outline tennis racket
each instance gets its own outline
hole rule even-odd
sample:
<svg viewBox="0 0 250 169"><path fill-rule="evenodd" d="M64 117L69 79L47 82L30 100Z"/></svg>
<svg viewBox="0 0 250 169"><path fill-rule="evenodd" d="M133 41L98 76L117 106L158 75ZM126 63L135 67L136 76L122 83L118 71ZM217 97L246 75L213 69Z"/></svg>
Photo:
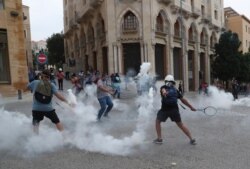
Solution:
<svg viewBox="0 0 250 169"><path fill-rule="evenodd" d="M216 114L217 113L217 109L215 107L209 106L208 107L197 109L195 110L200 111L209 116L212 116Z"/></svg>

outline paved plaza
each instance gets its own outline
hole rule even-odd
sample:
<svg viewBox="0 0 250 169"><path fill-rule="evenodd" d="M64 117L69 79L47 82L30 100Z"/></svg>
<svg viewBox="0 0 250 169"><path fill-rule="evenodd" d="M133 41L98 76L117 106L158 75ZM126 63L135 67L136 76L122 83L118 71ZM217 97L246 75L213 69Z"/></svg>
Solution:
<svg viewBox="0 0 250 169"><path fill-rule="evenodd" d="M42 139L32 142L27 136L29 135L26 123L28 124L31 119L31 113L32 93L23 93L21 101L17 97L6 98L2 98L2 105L4 105L4 109L0 110L0 169L108 169L249 169L250 163L250 122L250 113L249 109L250 103L250 98L241 96L240 101L232 102L225 99L227 95L221 92L215 97L210 100L207 96L199 95L196 93L186 93L185 96L195 107L208 103L212 103L218 107L218 113L214 116L207 116L200 112L192 112L188 110L184 110L180 108L183 121L191 131L192 135L196 138L198 144L195 146L189 144L189 141L183 133L170 120L162 124L162 130L164 142L162 145L156 145L151 142L156 136L154 126L154 122L157 109L161 104L153 103L156 107L148 119L146 116L147 122L140 121L140 111L147 111L149 105L138 104L135 89L130 85L127 91L123 87L121 99L114 99L114 107L110 114L110 119L104 119L99 123L95 122L89 123L87 126L80 123L74 118L75 114L71 112L70 108L66 107L54 98L54 105L65 128L67 144L62 143L55 147L53 139L45 136L53 133L56 138L56 144L60 143L61 138L55 128L48 120L44 120L41 124L40 128L46 132ZM89 102L80 108L84 109L93 110L93 112L85 112L78 116L79 120L83 123L94 116L88 116L87 113L91 113L95 116L96 112L99 108L98 101L83 100L83 102ZM146 138L141 142L130 142L136 140L131 136L137 133ZM10 115L11 111L24 116ZM159 101L158 94L154 96L153 100ZM66 87L71 88L70 82L66 82ZM140 110L144 105L146 109ZM65 90L63 94L68 95ZM223 103L225 106L220 107Z"/></svg>

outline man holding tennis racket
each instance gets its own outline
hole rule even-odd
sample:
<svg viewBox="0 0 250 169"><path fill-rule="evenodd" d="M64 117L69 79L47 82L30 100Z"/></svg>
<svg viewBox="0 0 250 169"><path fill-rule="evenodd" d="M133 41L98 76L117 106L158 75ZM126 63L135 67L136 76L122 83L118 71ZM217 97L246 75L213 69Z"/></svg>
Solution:
<svg viewBox="0 0 250 169"><path fill-rule="evenodd" d="M180 93L175 87L175 83L174 78L172 75L167 75L165 78L165 85L163 85L160 89L160 91L162 99L162 105L160 110L158 111L156 121L155 128L156 126L157 138L153 142L157 144L162 144L163 142L162 136L161 133L161 122L164 122L169 118L177 124L177 125L184 133L190 140L190 144L195 145L196 145L196 141L192 136L189 130L182 122L181 117L180 115L177 101L180 99L182 103L189 107L192 111L196 111L196 110Z"/></svg>

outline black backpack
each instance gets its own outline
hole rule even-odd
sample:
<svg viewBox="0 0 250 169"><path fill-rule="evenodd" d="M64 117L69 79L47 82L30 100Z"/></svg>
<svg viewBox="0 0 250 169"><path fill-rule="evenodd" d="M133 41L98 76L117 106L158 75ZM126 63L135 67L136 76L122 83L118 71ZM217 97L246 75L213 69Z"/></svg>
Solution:
<svg viewBox="0 0 250 169"><path fill-rule="evenodd" d="M178 100L178 98L177 89L173 86L167 86L165 85L164 87L167 91L167 95L165 98L164 97L162 101L163 101L165 105L172 106L176 105Z"/></svg>
<svg viewBox="0 0 250 169"><path fill-rule="evenodd" d="M34 93L34 96L37 101L41 103L46 104L50 103L52 99L52 87L50 82L48 81L46 81L40 80Z"/></svg>

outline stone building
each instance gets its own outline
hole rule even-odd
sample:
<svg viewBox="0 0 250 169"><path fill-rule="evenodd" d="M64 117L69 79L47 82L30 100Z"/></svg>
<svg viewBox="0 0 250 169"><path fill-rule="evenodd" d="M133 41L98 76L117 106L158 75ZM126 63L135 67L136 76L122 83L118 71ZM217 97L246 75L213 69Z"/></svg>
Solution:
<svg viewBox="0 0 250 169"><path fill-rule="evenodd" d="M183 81L185 91L192 91L197 90L200 82L205 81L210 83L210 57L214 52L214 45L218 40L224 26L224 13L223 8L224 4L224 0L122 0L64 0L64 23L65 45L65 55L67 63L67 68L71 71L87 70L91 67L105 73L111 73L118 72L125 75L129 69L133 69L138 72L143 62L150 62L152 66L151 73L155 73L160 79L164 78L166 74L173 74L175 79Z"/></svg>
<svg viewBox="0 0 250 169"><path fill-rule="evenodd" d="M226 22L226 28L231 31L237 33L239 38L241 42L241 46L240 46L239 50L245 53L250 51L250 19L245 16L240 14L230 7L226 7L228 8L224 8L225 18Z"/></svg>
<svg viewBox="0 0 250 169"><path fill-rule="evenodd" d="M30 22L29 7L24 5L23 6L23 12L24 22L23 20L24 31L25 43L26 49L25 54L26 52L26 59L28 67L33 68L33 58L32 54L31 37L31 33Z"/></svg>
<svg viewBox="0 0 250 169"><path fill-rule="evenodd" d="M28 80L27 62L26 55L26 49L24 33L24 18L22 6L22 0L0 0L0 94L4 96L17 95L18 90L22 90L26 87Z"/></svg>
<svg viewBox="0 0 250 169"><path fill-rule="evenodd" d="M40 53L38 52L42 50L46 51L48 50L47 47L47 42L44 40L40 40L38 41L32 41L31 44L32 47L31 47L35 54L38 53Z"/></svg>

